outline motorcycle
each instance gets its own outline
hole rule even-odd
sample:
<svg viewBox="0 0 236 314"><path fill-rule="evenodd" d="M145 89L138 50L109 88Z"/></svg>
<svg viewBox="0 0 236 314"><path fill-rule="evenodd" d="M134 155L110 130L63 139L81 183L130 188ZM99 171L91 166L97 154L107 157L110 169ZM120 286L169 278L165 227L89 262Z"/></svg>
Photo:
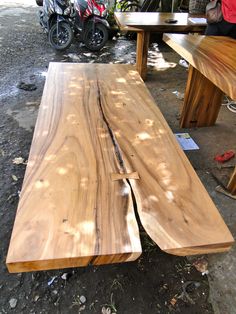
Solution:
<svg viewBox="0 0 236 314"><path fill-rule="evenodd" d="M44 30L48 35L49 42L53 48L59 50L63 50L69 47L73 40L74 34L72 24L72 14L73 10L71 2L68 0L43 0L43 9L39 11L40 23Z"/></svg>
<svg viewBox="0 0 236 314"><path fill-rule="evenodd" d="M107 15L107 11L106 6L103 0L97 0L99 1L91 0L74 0L75 20L75 27L76 31L78 31L81 36L84 43L87 48L93 51L97 51L101 49L106 43L108 39L110 26L106 19Z"/></svg>
<svg viewBox="0 0 236 314"><path fill-rule="evenodd" d="M71 44L75 35L79 36L80 40L84 43L87 48L93 51L98 51L104 46L108 39L109 24L106 19L107 12L106 7L103 1L97 2L94 0L74 0L73 3L69 0L43 0L43 10L40 11L40 24L48 34L49 43L57 50L66 50Z"/></svg>

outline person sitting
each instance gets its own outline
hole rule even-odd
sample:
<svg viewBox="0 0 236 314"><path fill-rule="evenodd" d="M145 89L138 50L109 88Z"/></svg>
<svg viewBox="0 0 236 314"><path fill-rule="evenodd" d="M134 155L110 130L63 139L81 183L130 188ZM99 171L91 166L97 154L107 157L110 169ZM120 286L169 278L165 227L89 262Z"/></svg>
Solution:
<svg viewBox="0 0 236 314"><path fill-rule="evenodd" d="M205 35L216 36L228 36L233 38L236 39L236 0L221 0L221 3L223 18L220 22L216 23L208 24L206 30Z"/></svg>

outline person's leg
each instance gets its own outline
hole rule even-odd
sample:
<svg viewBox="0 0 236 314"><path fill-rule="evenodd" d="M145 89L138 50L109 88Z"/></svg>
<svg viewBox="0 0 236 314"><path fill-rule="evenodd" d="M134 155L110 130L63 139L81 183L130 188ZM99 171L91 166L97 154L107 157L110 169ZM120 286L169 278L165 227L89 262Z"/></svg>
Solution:
<svg viewBox="0 0 236 314"><path fill-rule="evenodd" d="M207 29L206 27L205 35L212 36L219 36L221 35L218 25L221 23L216 23L212 24L207 24Z"/></svg>
<svg viewBox="0 0 236 314"><path fill-rule="evenodd" d="M229 32L229 36L235 39L236 39L236 24L232 24L231 30Z"/></svg>
<svg viewBox="0 0 236 314"><path fill-rule="evenodd" d="M226 21L223 19L221 22L212 24L208 24L206 30L205 35L216 36L228 36L233 38L236 39L236 24L230 23Z"/></svg>

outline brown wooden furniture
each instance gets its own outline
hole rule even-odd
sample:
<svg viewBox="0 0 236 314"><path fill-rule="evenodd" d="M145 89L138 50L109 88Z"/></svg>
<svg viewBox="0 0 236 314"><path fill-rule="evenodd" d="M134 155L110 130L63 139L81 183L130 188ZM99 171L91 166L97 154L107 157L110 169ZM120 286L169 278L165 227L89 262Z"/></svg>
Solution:
<svg viewBox="0 0 236 314"><path fill-rule="evenodd" d="M222 102L222 97L224 93L233 99L236 99L236 41L228 37L206 36L196 36L180 34L163 34L163 40L179 54L190 63L189 71L182 112L180 122L180 127L191 127L210 126L215 124ZM229 183L228 188L232 193L236 194L236 176L235 171Z"/></svg>
<svg viewBox="0 0 236 314"><path fill-rule="evenodd" d="M82 266L90 264L102 264L129 261L135 260L141 253L141 246L139 238L139 231L135 217L130 187L125 179L117 181L111 181L110 173L119 173L122 169L116 157L113 143L107 126L104 120L99 95L98 77L94 71L95 67L86 65L55 63L50 63L33 139L28 163L20 198L7 259L7 265L10 272L16 272Z"/></svg>
<svg viewBox="0 0 236 314"><path fill-rule="evenodd" d="M134 260L140 255L141 249L130 186L133 191L138 212L143 227L160 248L168 253L180 255L197 254L226 251L230 248L234 240L216 208L175 138L138 73L132 65L82 64L52 63L50 65L38 117L26 172L7 258L7 266L10 272L26 271L77 266L84 266L90 263L101 264Z"/></svg>
<svg viewBox="0 0 236 314"><path fill-rule="evenodd" d="M125 31L133 31L137 32L136 64L138 72L143 79L147 78L146 77L147 71L147 61L150 32L168 33L169 32L182 32L180 33L193 32L202 33L207 25L205 24L195 24L189 21L189 17L201 17L203 16L196 15L192 16L187 13L175 13L153 12L131 12L127 13L119 12L115 12L115 18L119 27ZM169 19L176 19L178 23L170 24L165 21Z"/></svg>

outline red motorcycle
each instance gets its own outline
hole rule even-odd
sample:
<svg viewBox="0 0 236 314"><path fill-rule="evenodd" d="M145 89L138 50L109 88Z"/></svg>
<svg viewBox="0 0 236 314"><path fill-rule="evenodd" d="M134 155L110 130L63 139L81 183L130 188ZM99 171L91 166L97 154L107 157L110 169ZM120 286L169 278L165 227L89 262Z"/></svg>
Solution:
<svg viewBox="0 0 236 314"><path fill-rule="evenodd" d="M106 19L107 15L107 10L104 1L100 0L101 1L89 0L74 0L75 19L75 23L74 28L81 36L83 41L87 48L93 51L98 51L104 46L108 39L110 25Z"/></svg>
<svg viewBox="0 0 236 314"><path fill-rule="evenodd" d="M69 0L43 0L43 10L40 11L40 24L48 34L49 42L53 48L60 50L64 50L70 46L75 35L80 37L79 38L85 45L89 49L93 51L98 51L105 45L108 39L109 27L108 21L106 20L107 12L106 6L103 0L96 1L94 0L74 0L73 2Z"/></svg>

